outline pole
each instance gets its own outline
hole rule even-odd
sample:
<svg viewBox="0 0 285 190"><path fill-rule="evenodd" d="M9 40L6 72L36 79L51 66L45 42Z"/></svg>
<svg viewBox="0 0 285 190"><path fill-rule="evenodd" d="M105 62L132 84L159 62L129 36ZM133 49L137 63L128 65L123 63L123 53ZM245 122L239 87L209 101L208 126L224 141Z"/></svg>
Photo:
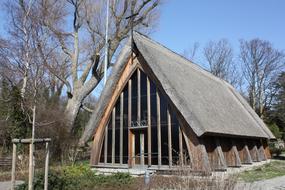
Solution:
<svg viewBox="0 0 285 190"><path fill-rule="evenodd" d="M33 144L31 144L33 143L29 144L29 177L28 186L28 190L33 190Z"/></svg>
<svg viewBox="0 0 285 190"><path fill-rule="evenodd" d="M110 0L107 0L106 13L106 27L105 42L105 57L104 72L104 85L106 84L107 76L107 70L108 64L109 54L108 50L109 52L108 48L109 50L108 36L109 20L109 5L110 1L109 3Z"/></svg>
<svg viewBox="0 0 285 190"><path fill-rule="evenodd" d="M44 190L48 190L48 177L49 163L49 144L50 143L46 142L46 153L45 168L45 177L44 186Z"/></svg>
<svg viewBox="0 0 285 190"><path fill-rule="evenodd" d="M15 188L15 175L16 161L16 145L17 144L13 143L13 149L12 162L12 166L11 181L11 190L14 190Z"/></svg>
<svg viewBox="0 0 285 190"><path fill-rule="evenodd" d="M30 145L29 160L29 177L28 190L33 190L33 186L34 170L34 144L35 128L35 123L36 111L36 107L34 104L33 111L33 115L32 132L32 140Z"/></svg>

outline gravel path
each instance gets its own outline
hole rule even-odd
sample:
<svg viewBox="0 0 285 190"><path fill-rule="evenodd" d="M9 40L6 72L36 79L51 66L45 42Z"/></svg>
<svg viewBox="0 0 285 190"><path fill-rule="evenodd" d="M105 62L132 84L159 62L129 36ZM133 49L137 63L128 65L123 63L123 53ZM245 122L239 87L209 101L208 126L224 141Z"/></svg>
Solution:
<svg viewBox="0 0 285 190"><path fill-rule="evenodd" d="M3 182L0 182L0 190L10 190L11 186L11 181L7 181ZM16 181L16 185L22 184L24 182L22 181Z"/></svg>
<svg viewBox="0 0 285 190"><path fill-rule="evenodd" d="M253 182L254 183L241 183L237 185L236 190L285 190L285 176L280 176L282 177L278 177L266 180Z"/></svg>

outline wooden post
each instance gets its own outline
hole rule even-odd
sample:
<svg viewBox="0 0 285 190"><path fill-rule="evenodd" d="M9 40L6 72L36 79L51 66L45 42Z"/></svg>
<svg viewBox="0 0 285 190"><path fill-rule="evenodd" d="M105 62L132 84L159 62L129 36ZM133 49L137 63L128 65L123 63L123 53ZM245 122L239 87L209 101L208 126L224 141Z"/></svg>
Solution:
<svg viewBox="0 0 285 190"><path fill-rule="evenodd" d="M140 125L141 123L141 73L140 69L137 69L137 121ZM144 134L142 133L140 133L140 164L143 165L144 165Z"/></svg>
<svg viewBox="0 0 285 190"><path fill-rule="evenodd" d="M261 158L261 160L267 160L265 150L264 149L262 140L261 140L258 142L259 146L258 150Z"/></svg>
<svg viewBox="0 0 285 190"><path fill-rule="evenodd" d="M135 143L134 135L130 129L131 128L132 116L132 81L131 78L128 82L128 151L128 163L129 167L131 167L133 166L134 154L134 141Z"/></svg>
<svg viewBox="0 0 285 190"><path fill-rule="evenodd" d="M48 177L49 163L49 144L50 143L46 142L46 151L45 166L45 177L44 186L44 190L48 190Z"/></svg>
<svg viewBox="0 0 285 190"><path fill-rule="evenodd" d="M199 147L200 150L198 151L201 151L202 159L202 167L203 171L210 172L211 168L209 158L207 153L206 148L204 144L202 139L200 139L200 143L198 147Z"/></svg>
<svg viewBox="0 0 285 190"><path fill-rule="evenodd" d="M123 119L124 109L124 92L122 92L120 96L120 164L123 164L123 121L124 117Z"/></svg>
<svg viewBox="0 0 285 190"><path fill-rule="evenodd" d="M250 152L247 145L245 141L244 142L244 147L246 156L247 160L246 158L247 162L245 163L249 164L252 164L253 160L252 160Z"/></svg>
<svg viewBox="0 0 285 190"><path fill-rule="evenodd" d="M271 154L269 150L268 141L269 140L264 140L266 139L262 140L260 141L262 141L262 145L264 150L266 159L270 159L271 158Z"/></svg>
<svg viewBox="0 0 285 190"><path fill-rule="evenodd" d="M143 167L144 165L144 151L145 153L144 148L144 134L141 133L140 136L140 163Z"/></svg>
<svg viewBox="0 0 285 190"><path fill-rule="evenodd" d="M232 148L235 156L235 166L240 167L241 165L241 160L239 156L239 155L235 142L231 139Z"/></svg>
<svg viewBox="0 0 285 190"><path fill-rule="evenodd" d="M157 134L158 150L158 166L160 169L161 163L161 123L160 108L160 96L157 88L156 91L156 98L157 106L156 104L157 108Z"/></svg>
<svg viewBox="0 0 285 190"><path fill-rule="evenodd" d="M104 147L104 162L105 166L107 163L108 149L108 131L109 121L105 127L105 137L104 142L105 140Z"/></svg>
<svg viewBox="0 0 285 190"><path fill-rule="evenodd" d="M193 158L190 145L189 142L189 140L187 136L183 130L181 126L180 126L182 134L184 138L184 142L185 142L188 154L190 161L190 163L189 163L191 167L193 167L194 162L193 164ZM188 163L184 163L187 164L188 164Z"/></svg>
<svg viewBox="0 0 285 190"><path fill-rule="evenodd" d="M169 163L169 167L172 167L172 138L171 123L171 117L170 113L169 106L167 106L167 115L168 131L168 149Z"/></svg>
<svg viewBox="0 0 285 190"><path fill-rule="evenodd" d="M28 186L28 190L33 190L33 143L30 143L29 146L29 177Z"/></svg>
<svg viewBox="0 0 285 190"><path fill-rule="evenodd" d="M114 107L112 113L112 166L115 162L115 118L116 120L115 115L116 111L116 107Z"/></svg>
<svg viewBox="0 0 285 190"><path fill-rule="evenodd" d="M215 140L216 148L219 159L219 167L222 167L218 169L226 169L227 167L227 166L223 152L221 146L220 142L218 138L215 138Z"/></svg>
<svg viewBox="0 0 285 190"><path fill-rule="evenodd" d="M258 162L262 161L257 148L257 147L256 143L253 148L254 152L255 155L256 153L257 162Z"/></svg>
<svg viewBox="0 0 285 190"><path fill-rule="evenodd" d="M140 124L141 118L141 74L140 69L137 69L137 120Z"/></svg>
<svg viewBox="0 0 285 190"><path fill-rule="evenodd" d="M151 166L151 152L152 154L151 145L151 109L150 88L150 81L148 76L147 78L147 109L148 125L147 131L148 135L148 166Z"/></svg>
<svg viewBox="0 0 285 190"><path fill-rule="evenodd" d="M17 146L14 142L13 144L13 148L12 161L12 166L11 181L11 189L14 190L15 188L15 177L16 161L16 152Z"/></svg>
<svg viewBox="0 0 285 190"><path fill-rule="evenodd" d="M179 153L180 165L182 165L183 167L184 163L184 158L183 155L184 157L183 152L183 141L182 143L183 139L182 140L183 136L182 138L182 132L180 127L178 124L179 134Z"/></svg>

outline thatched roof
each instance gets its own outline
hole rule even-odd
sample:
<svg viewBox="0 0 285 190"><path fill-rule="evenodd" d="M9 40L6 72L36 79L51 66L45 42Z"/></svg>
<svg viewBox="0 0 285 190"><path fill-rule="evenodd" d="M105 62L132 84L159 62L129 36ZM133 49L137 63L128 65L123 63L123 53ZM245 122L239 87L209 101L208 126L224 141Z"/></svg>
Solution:
<svg viewBox="0 0 285 190"><path fill-rule="evenodd" d="M202 68L145 36L135 32L134 35L134 42L137 49L160 82L164 90L198 137L207 134L214 134L249 137L275 138L264 123L252 109L241 95L229 84L223 80L216 77ZM87 126L88 129L93 131L100 120L100 117L110 97L122 70L128 59L131 52L129 42L124 48L115 65L106 86L103 91L99 100L99 104L92 115L92 119Z"/></svg>

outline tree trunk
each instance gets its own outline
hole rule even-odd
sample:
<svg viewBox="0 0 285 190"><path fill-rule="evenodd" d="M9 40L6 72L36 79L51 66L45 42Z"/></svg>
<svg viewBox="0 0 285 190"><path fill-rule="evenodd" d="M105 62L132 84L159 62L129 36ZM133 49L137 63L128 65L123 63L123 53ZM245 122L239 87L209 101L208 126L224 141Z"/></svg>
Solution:
<svg viewBox="0 0 285 190"><path fill-rule="evenodd" d="M73 97L73 98L68 99L68 101L65 110L64 115L65 113L66 123L68 128L67 129L69 133L72 133L72 129L73 131L75 121L81 106L81 102L80 99L79 99L74 96Z"/></svg>

